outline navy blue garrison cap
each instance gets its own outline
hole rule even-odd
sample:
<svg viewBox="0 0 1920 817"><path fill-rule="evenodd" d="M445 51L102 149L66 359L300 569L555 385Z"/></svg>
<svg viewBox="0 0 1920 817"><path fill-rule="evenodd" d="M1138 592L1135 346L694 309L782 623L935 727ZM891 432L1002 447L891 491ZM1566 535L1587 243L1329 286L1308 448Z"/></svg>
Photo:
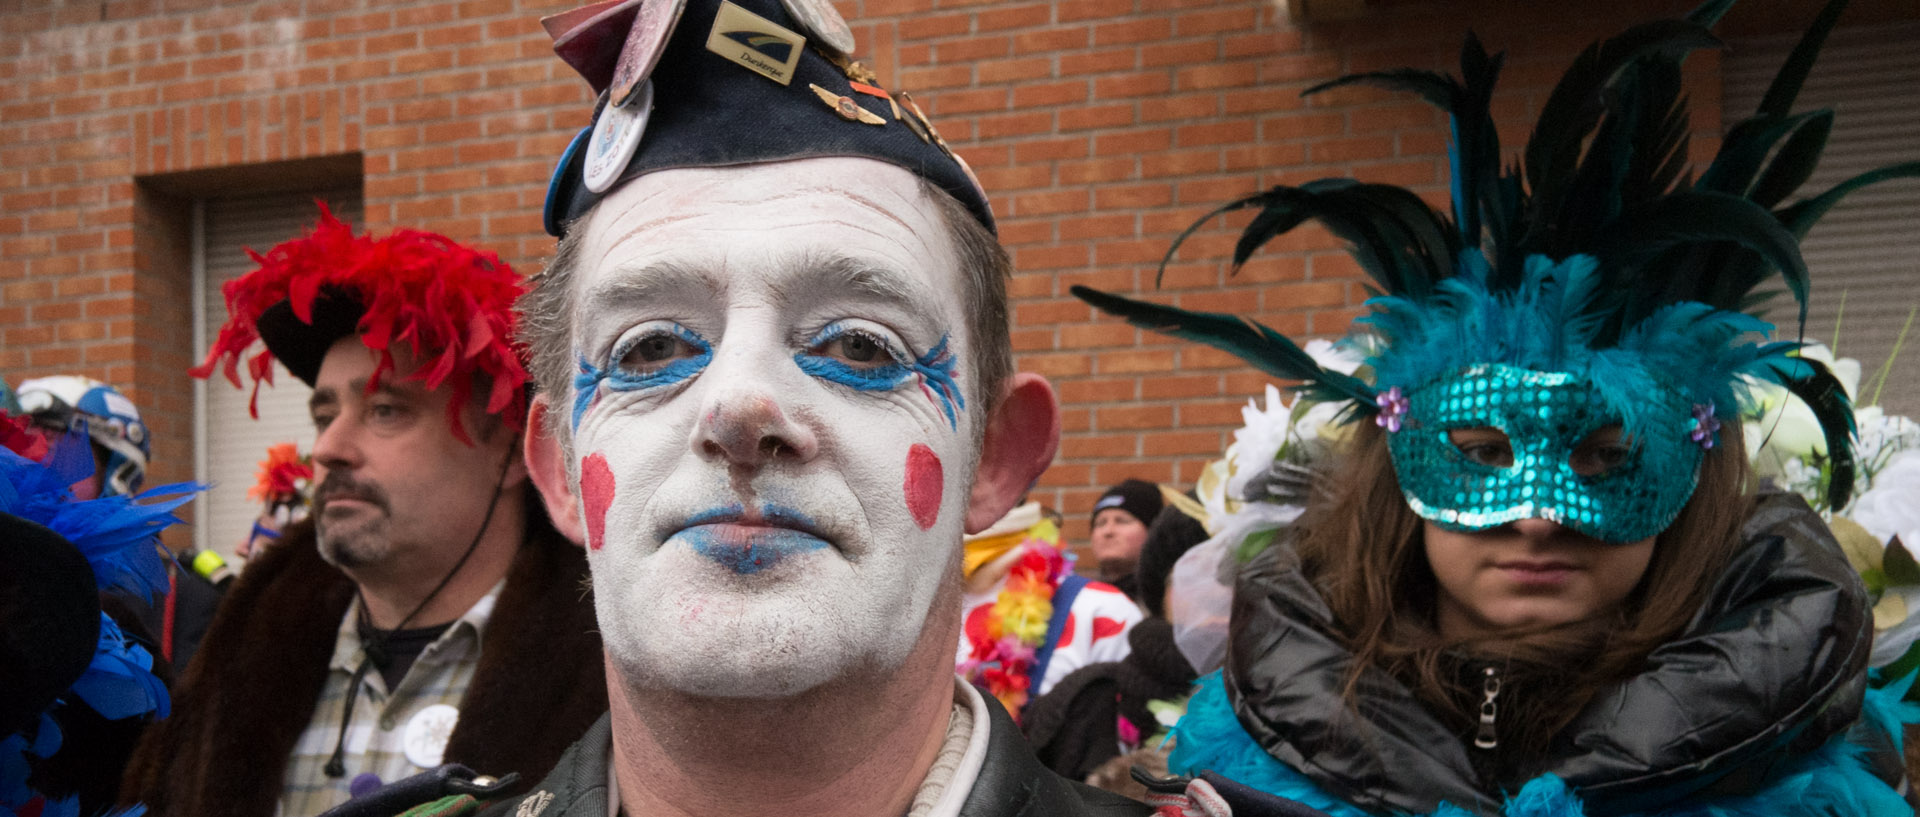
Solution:
<svg viewBox="0 0 1920 817"><path fill-rule="evenodd" d="M869 69L851 58L853 35L828 0L609 0L543 19L558 54L598 92L593 125L575 136L551 178L544 214L547 232L557 236L609 192L633 178L663 169L726 166L830 156L866 157L898 165L938 185L964 205L991 231L995 226L991 209L973 172L948 148L909 94L886 92Z"/></svg>

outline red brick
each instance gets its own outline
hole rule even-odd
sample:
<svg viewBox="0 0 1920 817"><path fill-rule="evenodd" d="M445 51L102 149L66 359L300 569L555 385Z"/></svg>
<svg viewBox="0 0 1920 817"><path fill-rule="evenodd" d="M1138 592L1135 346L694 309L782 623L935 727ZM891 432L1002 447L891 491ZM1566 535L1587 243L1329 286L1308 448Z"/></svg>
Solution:
<svg viewBox="0 0 1920 817"><path fill-rule="evenodd" d="M1065 27L1017 33L1013 38L1013 49L1015 54L1045 54L1052 55L1071 50L1085 47L1089 41L1090 31L1084 27Z"/></svg>
<svg viewBox="0 0 1920 817"><path fill-rule="evenodd" d="M1013 103L1015 108L1051 107L1085 101L1088 97L1088 87L1086 81L1071 81L1046 84L1021 86L1014 89Z"/></svg>
<svg viewBox="0 0 1920 817"><path fill-rule="evenodd" d="M1190 147L1254 141L1256 137L1256 124L1250 121L1229 121L1213 123L1183 126L1176 129L1175 134L1177 144L1182 147Z"/></svg>
<svg viewBox="0 0 1920 817"><path fill-rule="evenodd" d="M961 13L951 14L918 16L901 21L898 26L899 37L904 40L919 40L946 37L967 33L972 30L974 15Z"/></svg>
<svg viewBox="0 0 1920 817"><path fill-rule="evenodd" d="M1134 209L1162 205L1172 202L1172 189L1170 185L1162 184L1142 184L1096 190L1095 196L1095 207L1099 210Z"/></svg>
<svg viewBox="0 0 1920 817"><path fill-rule="evenodd" d="M1187 431L1146 435L1142 453L1147 456L1165 456L1187 454L1217 457L1223 453L1225 446L1223 439L1226 435L1219 431Z"/></svg>
<svg viewBox="0 0 1920 817"><path fill-rule="evenodd" d="M1258 22L1259 7L1254 6L1203 12L1185 12L1177 18L1177 35L1181 37L1192 37L1201 35L1223 33L1240 33L1253 29Z"/></svg>
<svg viewBox="0 0 1920 817"><path fill-rule="evenodd" d="M1007 84L1024 81L1051 78L1052 72L1051 61L1045 58L1023 57L1009 59L985 60L975 63L975 74L979 85Z"/></svg>
<svg viewBox="0 0 1920 817"><path fill-rule="evenodd" d="M1385 158L1394 154L1395 144L1393 138L1384 136L1371 136L1337 139L1316 140L1308 145L1309 161L1316 163L1348 162Z"/></svg>
<svg viewBox="0 0 1920 817"><path fill-rule="evenodd" d="M1050 351L1056 348L1054 337L1056 333L1050 329L1020 329L1016 328L1009 331L1010 341L1010 347L1016 354L1030 352Z"/></svg>
<svg viewBox="0 0 1920 817"><path fill-rule="evenodd" d="M1138 391L1138 378L1130 376L1107 378L1079 378L1056 382L1056 391L1063 405L1076 404L1122 402L1135 399Z"/></svg>
<svg viewBox="0 0 1920 817"><path fill-rule="evenodd" d="M1122 323L1097 323L1062 327L1059 331L1059 341L1061 349L1079 349L1124 346L1130 346L1135 342L1136 330L1129 325Z"/></svg>
<svg viewBox="0 0 1920 817"><path fill-rule="evenodd" d="M1008 92L1002 89L985 89L981 90L943 92L936 98L929 114L936 117L942 117L960 114L1006 109Z"/></svg>
<svg viewBox="0 0 1920 817"><path fill-rule="evenodd" d="M1012 50L1010 37L1002 36L983 36L944 41L934 46L934 57L938 62L960 62L975 61L987 58L1007 56Z"/></svg>
<svg viewBox="0 0 1920 817"><path fill-rule="evenodd" d="M1259 65L1249 62L1232 62L1221 64L1211 64L1183 68L1177 71L1175 85L1181 90L1205 90L1248 86L1257 83L1259 76Z"/></svg>
<svg viewBox="0 0 1920 817"><path fill-rule="evenodd" d="M1014 253L1016 268L1032 270L1045 270L1070 268L1084 266L1087 262L1087 247L1079 245L1060 245L1062 246L1025 247L1017 249Z"/></svg>
<svg viewBox="0 0 1920 817"><path fill-rule="evenodd" d="M1085 374L1090 371L1091 363L1088 355L1081 353L1024 354L1015 362L1020 371L1029 371L1049 377L1062 377ZM8 330L8 344L14 343L11 337L12 330Z"/></svg>
<svg viewBox="0 0 1920 817"><path fill-rule="evenodd" d="M1100 430L1141 429L1156 429L1171 426L1175 409L1170 405L1115 405L1094 409L1094 424Z"/></svg>
<svg viewBox="0 0 1920 817"><path fill-rule="evenodd" d="M1141 453L1140 435L1127 433L1123 434L1105 434L1075 435L1061 439L1059 456L1064 459L1081 459L1135 457ZM1130 399L1131 390L1122 391L1116 388L1095 398L1101 401L1114 401Z"/></svg>
<svg viewBox="0 0 1920 817"><path fill-rule="evenodd" d="M1131 349L1133 350L1103 352L1098 355L1100 373L1105 374L1166 372L1172 370L1176 355L1172 349Z"/></svg>
<svg viewBox="0 0 1920 817"><path fill-rule="evenodd" d="M1094 140L1095 154L1102 156L1125 155L1133 156L1147 154L1166 150L1172 146L1172 130L1164 128L1142 130L1134 130L1096 134Z"/></svg>
<svg viewBox="0 0 1920 817"><path fill-rule="evenodd" d="M1013 201L1014 214L1024 216L1080 212L1084 212L1089 202L1087 191L1067 189L1053 192L1027 194L1016 197Z"/></svg>
<svg viewBox="0 0 1920 817"><path fill-rule="evenodd" d="M1094 30L1094 44L1100 46L1151 42L1156 42L1168 39L1172 34L1172 20L1162 17L1150 17L1097 25Z"/></svg>
<svg viewBox="0 0 1920 817"><path fill-rule="evenodd" d="M1104 50L1059 56L1059 72L1062 77L1082 74L1103 73L1134 69L1139 65L1138 55L1134 48L1116 48Z"/></svg>
<svg viewBox="0 0 1920 817"><path fill-rule="evenodd" d="M1133 125L1137 120L1135 105L1129 103L1121 104L1099 105L1062 110L1059 114L1059 126L1062 131L1091 130L1102 130Z"/></svg>
<svg viewBox="0 0 1920 817"><path fill-rule="evenodd" d="M1028 5L996 8L979 12L978 25L980 31L1024 30L1047 24L1052 16L1052 6L1048 3L1036 3Z"/></svg>
<svg viewBox="0 0 1920 817"><path fill-rule="evenodd" d="M1152 99L1169 92L1172 87L1172 78L1164 71L1141 71L1125 74L1101 76L1094 80L1094 97L1100 99L1142 98Z"/></svg>

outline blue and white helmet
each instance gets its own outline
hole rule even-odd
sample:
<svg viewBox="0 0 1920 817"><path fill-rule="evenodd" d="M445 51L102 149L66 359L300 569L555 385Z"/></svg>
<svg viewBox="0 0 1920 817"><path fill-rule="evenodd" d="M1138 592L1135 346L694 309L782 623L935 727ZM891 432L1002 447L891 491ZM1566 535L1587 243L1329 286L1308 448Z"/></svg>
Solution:
<svg viewBox="0 0 1920 817"><path fill-rule="evenodd" d="M108 453L103 471L102 496L131 495L139 490L150 455L150 434L135 405L111 385L80 376L52 376L23 381L16 391L16 397L23 411L44 426L67 431L84 431L92 442Z"/></svg>

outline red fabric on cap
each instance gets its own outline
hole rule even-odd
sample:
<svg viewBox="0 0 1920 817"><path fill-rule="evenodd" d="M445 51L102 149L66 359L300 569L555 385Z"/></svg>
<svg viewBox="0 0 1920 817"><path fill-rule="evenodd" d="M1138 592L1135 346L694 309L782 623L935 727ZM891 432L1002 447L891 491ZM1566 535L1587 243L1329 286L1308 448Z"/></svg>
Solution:
<svg viewBox="0 0 1920 817"><path fill-rule="evenodd" d="M456 438L470 442L459 417L479 372L492 379L487 409L518 430L525 419L524 387L529 379L522 350L514 341L516 320L512 305L525 290L523 279L494 253L470 249L438 234L404 228L382 239L355 234L322 203L320 220L309 235L281 243L264 254L247 251L259 268L222 286L229 316L203 363L189 371L194 377L207 378L218 365L235 388L244 388L238 369L244 355L260 338L258 322L264 312L284 301L301 322L312 324L314 302L324 288L352 293L366 310L357 325L360 341L380 357L367 389L376 389L382 374L394 370L393 343L405 343L420 364L407 378L421 380L428 389L451 388L448 414ZM246 359L247 373L254 383L250 409L256 417L258 388L272 380L272 353L264 348Z"/></svg>

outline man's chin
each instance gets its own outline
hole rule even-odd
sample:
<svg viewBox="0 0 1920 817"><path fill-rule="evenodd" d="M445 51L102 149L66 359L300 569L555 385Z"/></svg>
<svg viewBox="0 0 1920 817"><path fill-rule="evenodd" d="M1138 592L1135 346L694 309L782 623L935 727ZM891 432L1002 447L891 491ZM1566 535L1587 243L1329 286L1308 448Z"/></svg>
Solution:
<svg viewBox="0 0 1920 817"><path fill-rule="evenodd" d="M362 527L355 526L336 529L317 528L317 549L323 561L339 569L348 570L367 567L384 559L388 551L384 537L377 536Z"/></svg>
<svg viewBox="0 0 1920 817"><path fill-rule="evenodd" d="M729 641L724 633L684 633L677 639L653 639L641 646L603 632L607 650L618 674L636 689L662 689L693 697L750 700L771 700L791 698L846 676L857 662L836 651L799 643L746 645Z"/></svg>
<svg viewBox="0 0 1920 817"><path fill-rule="evenodd" d="M603 641L616 670L635 689L665 689L689 696L738 699L786 699L837 681L898 670L911 653L925 618L897 609L887 615L838 599L788 585L785 592L724 591L696 593L665 593L642 602L640 588L627 588L628 599L609 599L603 586L595 590Z"/></svg>

